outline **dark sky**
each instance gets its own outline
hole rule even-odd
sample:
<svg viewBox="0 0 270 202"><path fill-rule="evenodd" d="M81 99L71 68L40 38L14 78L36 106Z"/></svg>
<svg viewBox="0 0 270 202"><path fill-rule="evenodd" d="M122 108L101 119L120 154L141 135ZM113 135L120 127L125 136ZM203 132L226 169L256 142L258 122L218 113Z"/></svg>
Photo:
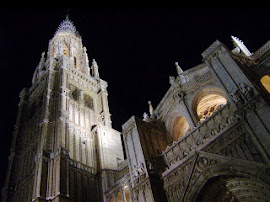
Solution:
<svg viewBox="0 0 270 202"><path fill-rule="evenodd" d="M87 48L89 59L95 58L99 66L100 77L108 82L109 104L114 128L121 131L121 126L130 116L135 115L141 117L144 111L148 111L147 101L151 100L155 108L169 88L169 76L176 76L176 72L174 62L178 62L184 70L200 64L202 60L201 53L217 39L231 49L233 48L230 37L232 35L236 36L243 40L250 51L254 52L270 39L270 14L268 10L261 9L233 8L184 8L178 7L173 9L163 8L150 9L108 8L69 9L69 15L82 37L83 45ZM49 41L53 36L58 26L65 17L68 9L13 9L7 10L1 9L0 14L1 31L0 32L1 46L0 50L2 78L0 80L2 89L1 98L2 113L0 125L1 132L0 151L1 156L0 187L2 188L8 161L8 156L16 117L20 91L25 87L30 87L33 73L40 59L42 51L47 51Z"/></svg>

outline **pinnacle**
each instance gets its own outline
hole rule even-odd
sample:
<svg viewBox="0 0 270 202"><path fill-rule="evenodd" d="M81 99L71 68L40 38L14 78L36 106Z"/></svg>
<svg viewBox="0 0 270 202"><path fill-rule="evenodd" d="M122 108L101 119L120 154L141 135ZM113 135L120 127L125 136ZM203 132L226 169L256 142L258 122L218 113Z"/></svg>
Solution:
<svg viewBox="0 0 270 202"><path fill-rule="evenodd" d="M76 27L75 27L73 22L70 19L69 21L69 17L70 16L66 15L66 19L61 22L55 34L62 32L67 32L75 34L77 34Z"/></svg>

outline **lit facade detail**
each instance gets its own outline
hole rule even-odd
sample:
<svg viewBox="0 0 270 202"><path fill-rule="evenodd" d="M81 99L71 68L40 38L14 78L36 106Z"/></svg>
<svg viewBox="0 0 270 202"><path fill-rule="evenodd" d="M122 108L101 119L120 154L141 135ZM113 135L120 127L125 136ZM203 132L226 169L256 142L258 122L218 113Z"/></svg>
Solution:
<svg viewBox="0 0 270 202"><path fill-rule="evenodd" d="M122 134L112 128L111 116L109 111L107 82L100 78L98 62L93 59L89 62L87 51L73 23L67 17L60 25L49 44L47 53L43 52L39 63L34 72L31 87L23 89L20 94L20 100L9 160L9 165L2 194L2 202L33 201L70 202L107 201L112 202L205 201L270 201L270 176L269 172L270 152L270 96L269 92L270 80L270 41L252 54L239 38L232 37L236 47L232 52L222 42L216 41L202 53L203 60L201 64L184 71L177 62L175 76L169 76L170 88L156 107L149 101L149 113L143 113L143 119L133 116L122 125ZM121 135L123 140L126 156L125 160L122 146Z"/></svg>

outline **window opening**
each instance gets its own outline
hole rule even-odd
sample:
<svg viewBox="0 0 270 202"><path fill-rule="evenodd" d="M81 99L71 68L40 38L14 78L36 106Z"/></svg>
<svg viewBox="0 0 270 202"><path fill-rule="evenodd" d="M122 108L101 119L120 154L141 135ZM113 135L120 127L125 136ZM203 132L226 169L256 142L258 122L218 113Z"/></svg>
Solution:
<svg viewBox="0 0 270 202"><path fill-rule="evenodd" d="M262 77L260 81L261 83L268 92L269 94L270 92L270 77L267 75L266 75Z"/></svg>

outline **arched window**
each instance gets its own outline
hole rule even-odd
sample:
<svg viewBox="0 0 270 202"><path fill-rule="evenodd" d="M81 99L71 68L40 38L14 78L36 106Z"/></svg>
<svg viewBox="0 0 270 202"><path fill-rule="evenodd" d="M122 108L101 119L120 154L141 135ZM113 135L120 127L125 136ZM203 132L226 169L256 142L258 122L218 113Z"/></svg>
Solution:
<svg viewBox="0 0 270 202"><path fill-rule="evenodd" d="M69 56L69 51L67 47L64 47L63 50L63 54L67 56Z"/></svg>
<svg viewBox="0 0 270 202"><path fill-rule="evenodd" d="M204 121L207 116L211 116L213 112L217 110L222 106L226 104L227 102L226 98L216 93L207 93L199 98L197 102L196 109L195 108L198 117L200 121Z"/></svg>
<svg viewBox="0 0 270 202"><path fill-rule="evenodd" d="M260 81L264 87L268 92L269 94L270 92L270 77L267 75L266 75L262 77Z"/></svg>
<svg viewBox="0 0 270 202"><path fill-rule="evenodd" d="M130 195L128 186L126 185L124 190L126 202L129 202L130 200Z"/></svg>
<svg viewBox="0 0 270 202"><path fill-rule="evenodd" d="M85 106L91 109L93 109L94 105L93 104L93 98L88 95L85 94L84 97Z"/></svg>
<svg viewBox="0 0 270 202"><path fill-rule="evenodd" d="M122 202L122 199L121 192L118 192L117 195L117 202Z"/></svg>
<svg viewBox="0 0 270 202"><path fill-rule="evenodd" d="M51 55L53 59L55 56L55 47L53 45Z"/></svg>
<svg viewBox="0 0 270 202"><path fill-rule="evenodd" d="M75 56L74 55L73 61L74 63L74 67L77 68L77 60Z"/></svg>
<svg viewBox="0 0 270 202"><path fill-rule="evenodd" d="M179 116L179 118L178 116L174 122L173 127L172 133L173 131L173 141L178 141L179 137L184 137L186 133L186 132L190 130L190 127L188 122L185 117L181 116Z"/></svg>
<svg viewBox="0 0 270 202"><path fill-rule="evenodd" d="M110 202L114 202L114 197L112 196L109 201Z"/></svg>

